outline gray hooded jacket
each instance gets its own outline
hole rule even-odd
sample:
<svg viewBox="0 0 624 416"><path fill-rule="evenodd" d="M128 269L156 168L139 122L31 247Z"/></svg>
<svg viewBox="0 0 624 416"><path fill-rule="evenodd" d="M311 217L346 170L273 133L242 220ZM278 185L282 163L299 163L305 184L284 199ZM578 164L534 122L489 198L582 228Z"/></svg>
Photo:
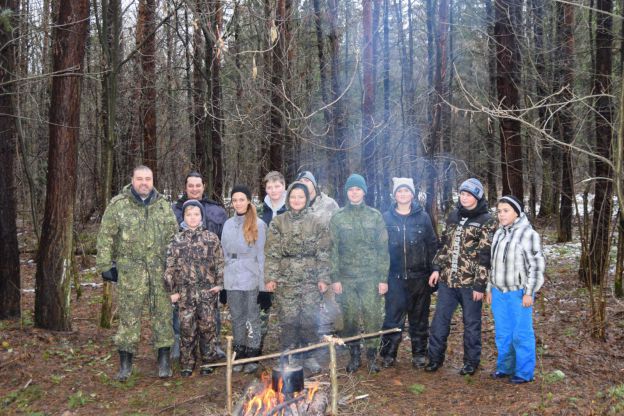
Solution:
<svg viewBox="0 0 624 416"><path fill-rule="evenodd" d="M246 291L259 289L264 290L264 264L265 260L264 249L266 234L266 225L262 220L258 219L258 238L254 245L250 245L245 241L243 232L244 216L235 216L227 220L224 225L221 239L221 243L225 257L224 286L225 290L242 290Z"/></svg>

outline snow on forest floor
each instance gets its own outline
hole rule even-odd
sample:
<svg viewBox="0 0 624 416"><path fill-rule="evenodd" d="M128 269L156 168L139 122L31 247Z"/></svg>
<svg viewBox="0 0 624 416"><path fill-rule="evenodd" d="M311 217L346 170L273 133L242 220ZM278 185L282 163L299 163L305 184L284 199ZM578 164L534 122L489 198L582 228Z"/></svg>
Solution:
<svg viewBox="0 0 624 416"><path fill-rule="evenodd" d="M624 414L624 352L621 347L624 337L624 301L607 296L607 337L604 341L591 338L587 291L576 276L580 251L579 243L551 244L552 236L546 233L544 250L547 258L546 283L536 303L535 315L538 361L535 382L516 387L489 378L496 359L493 322L489 307L483 307L483 350L481 367L474 377L457 375L462 363L461 314L457 313L453 322L445 366L434 374L412 369L410 363L409 339L402 342L397 366L372 376L361 370L354 375L347 375L342 368L339 374L340 396L345 399L339 409L341 415L571 415ZM64 333L45 331L33 327L34 292L23 293L24 316L21 329L19 321L0 321L0 414L63 415L123 414L128 415L178 414L191 415L222 415L225 407L225 372L221 369L206 378L195 375L185 380L176 373L172 379L161 380L156 377L155 356L149 345L149 330L143 330L141 347L136 359L135 372L127 384L112 381L119 362L111 339L115 329L98 329L101 289L92 269L93 258L88 256L81 259L83 283L96 283L82 286L82 296L78 299L72 294L72 331ZM31 254L24 254L22 265L23 287L32 288L35 265ZM234 393L239 394L255 379L252 375L234 374ZM344 367L349 355L343 350L338 357ZM329 381L326 373L318 377L322 381Z"/></svg>

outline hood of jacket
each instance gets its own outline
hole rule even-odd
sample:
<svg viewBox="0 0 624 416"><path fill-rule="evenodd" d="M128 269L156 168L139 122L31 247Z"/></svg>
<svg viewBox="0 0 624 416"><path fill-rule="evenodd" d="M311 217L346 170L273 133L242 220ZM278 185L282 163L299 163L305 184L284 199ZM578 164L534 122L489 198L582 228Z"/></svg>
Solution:
<svg viewBox="0 0 624 416"><path fill-rule="evenodd" d="M470 210L466 209L459 200L457 203L457 207L458 213L460 217L466 217L471 218L487 213L489 209L487 201L483 198L478 201L477 205L474 209Z"/></svg>

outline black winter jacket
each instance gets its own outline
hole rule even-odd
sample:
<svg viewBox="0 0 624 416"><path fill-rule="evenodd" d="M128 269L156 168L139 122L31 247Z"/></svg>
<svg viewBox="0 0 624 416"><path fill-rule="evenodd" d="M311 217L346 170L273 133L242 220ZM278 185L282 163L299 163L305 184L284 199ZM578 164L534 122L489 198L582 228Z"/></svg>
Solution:
<svg viewBox="0 0 624 416"><path fill-rule="evenodd" d="M408 279L415 278L428 278L432 271L432 261L438 249L438 240L434 232L431 220L429 216L418 203L413 202L410 215L402 215L396 212L396 202L383 216L388 231L390 260L389 277Z"/></svg>

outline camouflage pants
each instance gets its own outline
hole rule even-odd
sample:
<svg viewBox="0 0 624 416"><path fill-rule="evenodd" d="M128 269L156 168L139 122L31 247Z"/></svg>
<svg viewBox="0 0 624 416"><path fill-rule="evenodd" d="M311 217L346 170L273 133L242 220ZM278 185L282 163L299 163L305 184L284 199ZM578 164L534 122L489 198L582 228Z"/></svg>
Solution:
<svg viewBox="0 0 624 416"><path fill-rule="evenodd" d="M278 286L275 292L275 299L274 304L279 321L281 330L280 347L283 350L301 345L305 345L316 342L319 339L317 334L321 295L316 285L304 285L293 287Z"/></svg>
<svg viewBox="0 0 624 416"><path fill-rule="evenodd" d="M162 280L162 273L148 271L143 268L134 268L126 267L118 262L119 282L118 291L118 308L119 324L114 340L118 350L136 353L140 338L142 313L148 308L152 333L152 341L155 348L170 347L173 343L173 336L171 316L171 305Z"/></svg>
<svg viewBox="0 0 624 416"><path fill-rule="evenodd" d="M343 330L338 333L342 337L348 337L360 334L361 329L366 333L380 331L384 320L384 297L379 295L377 282L362 280L346 280L341 282L343 291L341 295L336 295L336 299L342 309L343 321ZM379 337L366 339L364 344L370 348L377 348L379 345Z"/></svg>
<svg viewBox="0 0 624 416"><path fill-rule="evenodd" d="M180 367L183 369L193 369L195 366L197 352L200 355L202 364L205 364L216 361L218 358L216 347L218 338L216 330L217 322L218 294L212 294L206 298L195 300L181 297L179 301L180 337Z"/></svg>

